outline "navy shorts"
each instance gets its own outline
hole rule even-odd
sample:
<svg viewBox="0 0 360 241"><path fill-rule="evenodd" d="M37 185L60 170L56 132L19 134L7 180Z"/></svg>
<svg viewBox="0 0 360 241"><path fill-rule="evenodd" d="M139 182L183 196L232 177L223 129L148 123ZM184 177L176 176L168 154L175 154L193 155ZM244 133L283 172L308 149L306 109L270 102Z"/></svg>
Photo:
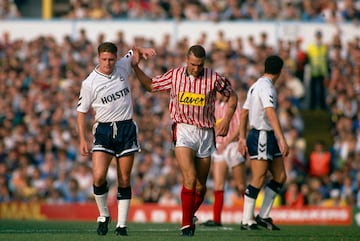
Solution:
<svg viewBox="0 0 360 241"><path fill-rule="evenodd" d="M275 158L273 157L278 157L282 156L281 152L278 145L277 140L273 131L267 131L261 130L251 129L248 135L247 140L247 146L250 158L251 159L263 160L267 160L271 161Z"/></svg>
<svg viewBox="0 0 360 241"><path fill-rule="evenodd" d="M102 123L96 123L93 128L94 140L92 151L100 151L108 153L117 157L125 156L135 152L139 152L140 148L138 140L138 129L136 123L132 120L127 120L123 121Z"/></svg>

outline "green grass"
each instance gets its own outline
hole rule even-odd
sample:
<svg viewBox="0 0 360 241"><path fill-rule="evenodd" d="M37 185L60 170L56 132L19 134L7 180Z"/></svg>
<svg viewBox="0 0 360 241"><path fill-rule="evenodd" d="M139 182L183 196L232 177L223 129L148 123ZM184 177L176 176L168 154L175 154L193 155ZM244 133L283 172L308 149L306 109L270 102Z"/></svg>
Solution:
<svg viewBox="0 0 360 241"><path fill-rule="evenodd" d="M148 223L144 224L136 223L129 223L129 237L117 237L113 232L115 223L111 223L109 233L105 236L97 236L96 231L97 224L94 222L74 222L52 221L28 221L0 220L0 241L24 241L28 240L35 241L79 241L104 240L108 241L115 240L150 241L158 241L169 240L174 241L188 239L188 237L179 237L179 224L156 224ZM243 241L258 241L262 240L271 241L307 241L351 241L359 240L360 234L360 229L356 226L280 226L282 231L270 231L266 230L252 231L241 231L238 225L226 225L221 228L207 228L197 225L196 233L194 237L189 238L193 240L206 241L230 241L234 240Z"/></svg>

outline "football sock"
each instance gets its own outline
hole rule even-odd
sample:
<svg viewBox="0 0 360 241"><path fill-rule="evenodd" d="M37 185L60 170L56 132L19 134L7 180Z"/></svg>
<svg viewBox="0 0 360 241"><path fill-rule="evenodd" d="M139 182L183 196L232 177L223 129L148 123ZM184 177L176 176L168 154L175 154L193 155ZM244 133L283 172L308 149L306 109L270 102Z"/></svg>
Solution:
<svg viewBox="0 0 360 241"><path fill-rule="evenodd" d="M224 191L222 190L217 190L219 191L214 191L214 199L213 214L213 218L216 223L221 223L221 214L223 206L224 200Z"/></svg>
<svg viewBox="0 0 360 241"><path fill-rule="evenodd" d="M195 206L195 189L188 189L184 186L183 185L181 192L182 213L182 227L188 226L192 225L192 220L194 213L193 211Z"/></svg>
<svg viewBox="0 0 360 241"><path fill-rule="evenodd" d="M118 188L118 192L117 196L118 202L118 219L116 227L126 227L127 225L128 213L130 205L131 197L131 186L124 188Z"/></svg>
<svg viewBox="0 0 360 241"><path fill-rule="evenodd" d="M200 192L195 192L195 201L193 214L197 213L196 212L199 208L203 202L205 198L206 190L206 186L204 190L203 190L199 193Z"/></svg>
<svg viewBox="0 0 360 241"><path fill-rule="evenodd" d="M281 190L282 186L281 184L271 180L269 184L265 187L265 191L263 203L260 210L259 215L260 217L264 218L268 218L275 198L278 192Z"/></svg>
<svg viewBox="0 0 360 241"><path fill-rule="evenodd" d="M108 193L108 189L106 181L104 184L99 187L93 185L94 198L96 202L100 215L100 216L105 217L110 217L110 213L108 207L107 201Z"/></svg>
<svg viewBox="0 0 360 241"><path fill-rule="evenodd" d="M250 221L254 219L254 212L256 201L256 199L260 190L260 189L254 187L250 185L248 185L245 191L244 199L243 216L242 223L244 224L248 224L249 222Z"/></svg>
<svg viewBox="0 0 360 241"><path fill-rule="evenodd" d="M107 203L107 199L108 193L104 193L106 194L98 195L94 194L94 196L100 215L100 216L105 217L110 217L110 214Z"/></svg>

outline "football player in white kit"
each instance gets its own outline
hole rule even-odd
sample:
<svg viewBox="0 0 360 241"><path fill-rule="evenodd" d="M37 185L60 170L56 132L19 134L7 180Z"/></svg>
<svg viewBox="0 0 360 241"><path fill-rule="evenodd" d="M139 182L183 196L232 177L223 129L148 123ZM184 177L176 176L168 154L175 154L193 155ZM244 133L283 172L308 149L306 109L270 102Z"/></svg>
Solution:
<svg viewBox="0 0 360 241"><path fill-rule="evenodd" d="M146 58L155 55L155 51L151 49L135 47L127 52L125 56L119 59L117 57L117 49L116 45L110 42L103 42L98 47L98 64L95 68L82 83L77 110L78 115L77 120L79 135L79 146L81 155L92 155L93 189L95 199L100 215L97 220L98 224L97 235L105 235L108 231L108 224L111 220L110 213L107 202L108 188L106 179L109 166L115 156L117 166L118 186L118 191L117 195L118 203L118 218L115 231L116 235L127 236L127 220L131 197L130 175L134 159L134 153L140 151L137 134L137 128L136 123L132 120L133 114L133 107L130 86L128 79L132 69L132 62L137 63L140 57ZM93 109L95 116L93 131L94 139L90 150L87 136L86 119L88 112Z"/></svg>
<svg viewBox="0 0 360 241"><path fill-rule="evenodd" d="M264 75L253 84L248 91L246 100L241 111L240 124L239 151L244 157L247 151L250 157L251 169L251 180L245 191L244 199L243 216L241 225L241 229L246 230L258 229L258 225L271 230L280 230L273 222L269 215L273 204L274 198L281 189L286 179L286 174L283 161L283 156L288 156L289 148L287 144L276 113L277 101L277 95L274 84L280 75L283 65L283 60L278 56L274 55L266 58ZM265 187L265 195L263 203L259 213L254 219L254 212L255 204L259 191L264 185L268 170L272 173L272 178ZM250 129L246 139L246 133L248 122Z"/></svg>

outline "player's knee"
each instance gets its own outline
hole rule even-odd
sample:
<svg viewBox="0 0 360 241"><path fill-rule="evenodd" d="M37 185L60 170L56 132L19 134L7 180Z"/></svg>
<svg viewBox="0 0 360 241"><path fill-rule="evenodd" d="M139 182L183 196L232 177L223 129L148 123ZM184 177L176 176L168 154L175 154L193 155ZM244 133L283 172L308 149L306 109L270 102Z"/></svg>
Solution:
<svg viewBox="0 0 360 241"><path fill-rule="evenodd" d="M244 193L246 189L246 188L245 184L240 184L236 187L238 188L238 192L241 194L245 194Z"/></svg>
<svg viewBox="0 0 360 241"><path fill-rule="evenodd" d="M206 194L207 188L205 185L197 185L196 188L196 192L200 195L204 196Z"/></svg>
<svg viewBox="0 0 360 241"><path fill-rule="evenodd" d="M104 194L108 192L108 188L106 180L102 185L98 186L97 187L94 183L93 188L93 193L96 195L100 195Z"/></svg>
<svg viewBox="0 0 360 241"><path fill-rule="evenodd" d="M199 184L197 184L196 179L197 178L187 175L189 176L184 176L184 180L183 182L186 187L191 189L198 188Z"/></svg>
<svg viewBox="0 0 360 241"><path fill-rule="evenodd" d="M118 178L118 182L119 186L125 187L130 186L130 177L128 176L122 176Z"/></svg>

